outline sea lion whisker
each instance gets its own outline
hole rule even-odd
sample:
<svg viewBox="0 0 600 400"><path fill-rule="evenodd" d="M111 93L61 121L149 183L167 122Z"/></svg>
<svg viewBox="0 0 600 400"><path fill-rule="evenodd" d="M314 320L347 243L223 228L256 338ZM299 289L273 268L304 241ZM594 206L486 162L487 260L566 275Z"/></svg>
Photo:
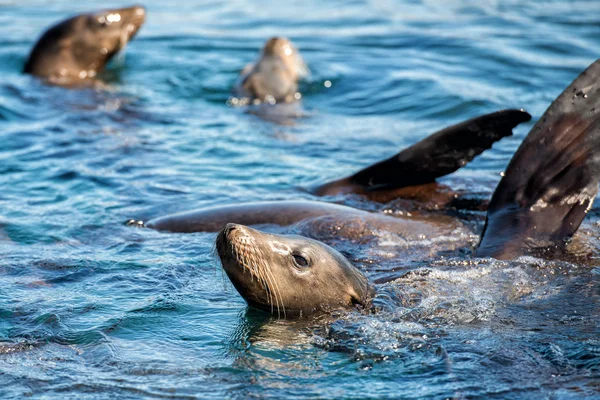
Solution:
<svg viewBox="0 0 600 400"><path fill-rule="evenodd" d="M210 255L211 253L211 257L215 262L213 263L214 271L214 275L216 278L217 272L220 268L221 272L221 276L223 276L223 265L222 261L218 255L217 242L216 244L216 240L212 245ZM221 266L221 268L218 267Z"/></svg>
<svg viewBox="0 0 600 400"><path fill-rule="evenodd" d="M232 252L237 261L243 266L243 268L249 272L252 281L256 278L257 282L264 288L270 303L273 311L275 305L277 305L279 313L279 306L280 298L278 298L277 293L273 291L269 282L268 271L265 264L257 253L256 249L246 243L232 243ZM273 298L275 298L275 303L274 305Z"/></svg>
<svg viewBox="0 0 600 400"><path fill-rule="evenodd" d="M255 252L251 250L249 257L251 266L258 278L259 283L262 285L266 292L272 307L272 298L269 286L266 280L264 273L264 268L262 268L258 260L257 260Z"/></svg>
<svg viewBox="0 0 600 400"><path fill-rule="evenodd" d="M264 256L261 254L255 254L259 259L255 259L256 263L256 267L263 277L264 286L269 296L271 311L273 313L274 307L276 304L279 314L279 299L276 292L274 293L271 286L272 286L273 280L270 275L269 272L268 264L264 262ZM275 299L275 305L273 299L273 295Z"/></svg>
<svg viewBox="0 0 600 400"><path fill-rule="evenodd" d="M281 295L281 291L277 282L270 268L267 268L268 273L271 275L272 280L274 283L277 298L277 292L279 295L279 297L281 301L281 307L283 310L284 318L286 318L286 314L285 305L283 301L283 297ZM278 314L278 318L280 318L280 313L279 302L277 302Z"/></svg>
<svg viewBox="0 0 600 400"><path fill-rule="evenodd" d="M266 292L269 299L269 302L272 314L274 310L274 306L277 306L278 312L278 316L280 319L280 300L283 307L283 303L280 295L278 296L276 291L271 287L274 283L274 279L271 274L267 263L264 262L264 258L261 254L257 254L256 249L252 249L249 253L249 264L253 272L257 277L257 279ZM272 301L274 297L275 302Z"/></svg>
<svg viewBox="0 0 600 400"><path fill-rule="evenodd" d="M278 293L281 303L281 308L283 311L284 318L286 318L286 312L285 303L283 302L283 298L281 294L281 290L274 277L273 277L276 287L276 292ZM280 312L279 302L278 304L278 317L280 317L279 310Z"/></svg>
<svg viewBox="0 0 600 400"><path fill-rule="evenodd" d="M271 288L271 284L269 282L269 278L268 271L264 262L260 262L257 266L264 278L265 288L269 297L269 301L271 308L271 313L273 313L274 306L273 299L273 292ZM278 307L279 301L276 295L275 296L275 301Z"/></svg>
<svg viewBox="0 0 600 400"><path fill-rule="evenodd" d="M271 313L273 313L274 306L273 301L273 295L269 282L268 271L264 267L264 263L261 263L261 264L257 266L261 272L264 278L263 278L265 286L265 288L269 297L269 300L271 308ZM278 307L278 300L276 295L275 297L275 301Z"/></svg>
<svg viewBox="0 0 600 400"><path fill-rule="evenodd" d="M220 273L224 290L227 290L227 280L225 279L226 273L224 269L224 267L223 262L219 256L218 250L217 241L215 241L211 249L211 256L214 261L213 263L215 278L217 274L217 270L220 269ZM229 283L231 284L230 280ZM220 266L221 268L218 267Z"/></svg>
<svg viewBox="0 0 600 400"><path fill-rule="evenodd" d="M275 282L269 267L267 263L265 261L264 263L264 258L261 253L261 266L267 278L270 283L268 286L269 286L271 292L274 290L271 290L270 286L273 285L273 288L276 288ZM278 310L278 319L280 316L280 299L283 306L283 301L278 294L276 290L274 293L275 298L275 302ZM274 305L271 297L271 313L273 313L273 307Z"/></svg>
<svg viewBox="0 0 600 400"><path fill-rule="evenodd" d="M233 244L232 244L234 251L235 257L240 263L244 268L244 272L248 271L250 275L251 281L254 281L254 276L253 272L249 267L245 258L244 254L244 250L243 248L239 249L238 247Z"/></svg>
<svg viewBox="0 0 600 400"><path fill-rule="evenodd" d="M263 272L267 278L265 282L267 287L269 288L269 291L274 293L275 300L275 304L278 310L278 318L280 318L280 301L283 308L283 300L280 293L278 294L277 290L272 290L277 288L275 280L271 270L268 263L265 262L265 256L260 249L255 249L258 257L258 266ZM273 309L274 305L271 296L270 298L271 313L273 313Z"/></svg>

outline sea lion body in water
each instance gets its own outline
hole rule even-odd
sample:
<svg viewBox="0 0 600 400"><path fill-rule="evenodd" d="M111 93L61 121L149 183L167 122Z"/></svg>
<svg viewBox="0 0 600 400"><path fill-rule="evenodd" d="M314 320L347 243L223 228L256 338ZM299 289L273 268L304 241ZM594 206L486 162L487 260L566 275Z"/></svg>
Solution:
<svg viewBox="0 0 600 400"><path fill-rule="evenodd" d="M119 51L125 47L128 41L132 39L145 21L145 10L141 5L133 7L109 10L95 13L77 15L59 23L48 29L40 38L32 50L24 68L24 72L40 77L53 84L69 86L88 85L112 58Z"/></svg>
<svg viewBox="0 0 600 400"><path fill-rule="evenodd" d="M491 200L484 229L477 251L477 256L508 259L549 249L561 249L578 228L594 200L600 178L600 59L582 73L551 105L525 139L513 157ZM230 234L231 225L227 225L217 238L217 249L226 272L242 296L250 303L264 309L268 306L307 313L354 305L349 290L332 285L325 288L316 287L311 291L311 280L345 281L348 275L352 275L352 281L365 285L353 269L347 269L348 261L337 256L323 257L311 276L304 270L313 265L304 260L295 260L296 255L304 258L301 250L305 244L299 237L287 239L277 237L278 246L269 246L262 243L260 233L240 227L234 229L244 232L242 240ZM304 271L306 283L291 280L296 272L286 265ZM286 301L273 300L274 287L286 291ZM251 274L246 274L248 259L255 260ZM246 281L263 276L254 284L248 285ZM370 300L361 298L360 305L368 305ZM330 294L332 290L338 290L338 296ZM311 240L310 247L318 246ZM329 250L323 245L321 252ZM363 290L367 295L373 291ZM312 306L306 307L306 300Z"/></svg>
<svg viewBox="0 0 600 400"><path fill-rule="evenodd" d="M289 40L285 38L275 37L267 41L257 62L246 66L240 75L240 79L234 90L237 96L242 99L242 104L248 101L270 104L281 103L289 103L299 99L298 86L298 80L308 74L308 69L302 58ZM239 103L240 99L235 99Z"/></svg>
<svg viewBox="0 0 600 400"><path fill-rule="evenodd" d="M302 223L306 232L313 237L322 237L331 234L352 239L382 231L393 233L406 240L414 240L447 235L463 225L455 219L441 214L424 217L415 216L410 218L395 217L373 212L369 212L337 204L313 201L274 201L268 202L244 203L240 204L207 208L166 216L148 221L145 226L154 230L185 233L198 232L219 232L228 222L244 225L268 225L289 226Z"/></svg>

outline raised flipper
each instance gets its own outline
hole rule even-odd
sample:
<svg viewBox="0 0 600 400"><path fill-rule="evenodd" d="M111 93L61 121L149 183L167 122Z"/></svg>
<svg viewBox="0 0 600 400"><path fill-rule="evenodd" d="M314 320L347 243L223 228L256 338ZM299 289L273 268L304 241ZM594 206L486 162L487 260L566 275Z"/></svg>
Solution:
<svg viewBox="0 0 600 400"><path fill-rule="evenodd" d="M600 168L600 59L585 70L550 106L525 139L513 157L493 195L489 205L486 223L477 252L477 256L489 256L501 259L509 259L534 251L561 248L576 231L593 202L597 192Z"/></svg>
<svg viewBox="0 0 600 400"><path fill-rule="evenodd" d="M512 135L512 129L519 124L530 120L532 116L523 110L504 110L471 119L444 129L428 137L388 159L368 167L349 177L322 185L312 191L317 195L331 195L343 193L366 193L383 190L397 189L405 187L431 183L437 178L451 173L464 166L474 158L487 149L491 148L492 144L504 137Z"/></svg>

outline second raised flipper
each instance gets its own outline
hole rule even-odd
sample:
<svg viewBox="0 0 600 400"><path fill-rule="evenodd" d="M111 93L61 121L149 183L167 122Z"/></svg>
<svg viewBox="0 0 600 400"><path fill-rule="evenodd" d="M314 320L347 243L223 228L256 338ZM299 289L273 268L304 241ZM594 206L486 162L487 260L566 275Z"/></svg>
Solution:
<svg viewBox="0 0 600 400"><path fill-rule="evenodd" d="M529 252L562 247L578 228L596 196L600 173L600 59L585 70L550 106L525 139L513 157L490 202L485 226L477 252L477 256L489 256L501 259L510 259Z"/></svg>

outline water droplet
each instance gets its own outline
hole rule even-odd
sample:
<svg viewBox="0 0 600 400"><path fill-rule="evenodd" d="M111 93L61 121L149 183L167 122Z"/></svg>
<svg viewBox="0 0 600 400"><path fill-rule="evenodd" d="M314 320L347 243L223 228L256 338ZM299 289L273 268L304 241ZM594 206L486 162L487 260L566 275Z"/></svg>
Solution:
<svg viewBox="0 0 600 400"><path fill-rule="evenodd" d="M324 82L324 86L327 88L330 88L332 85L331 81L327 80Z"/></svg>
<svg viewBox="0 0 600 400"><path fill-rule="evenodd" d="M106 18L107 21L111 23L114 22L119 22L121 19L121 15L117 13L112 13L114 14L109 14Z"/></svg>

